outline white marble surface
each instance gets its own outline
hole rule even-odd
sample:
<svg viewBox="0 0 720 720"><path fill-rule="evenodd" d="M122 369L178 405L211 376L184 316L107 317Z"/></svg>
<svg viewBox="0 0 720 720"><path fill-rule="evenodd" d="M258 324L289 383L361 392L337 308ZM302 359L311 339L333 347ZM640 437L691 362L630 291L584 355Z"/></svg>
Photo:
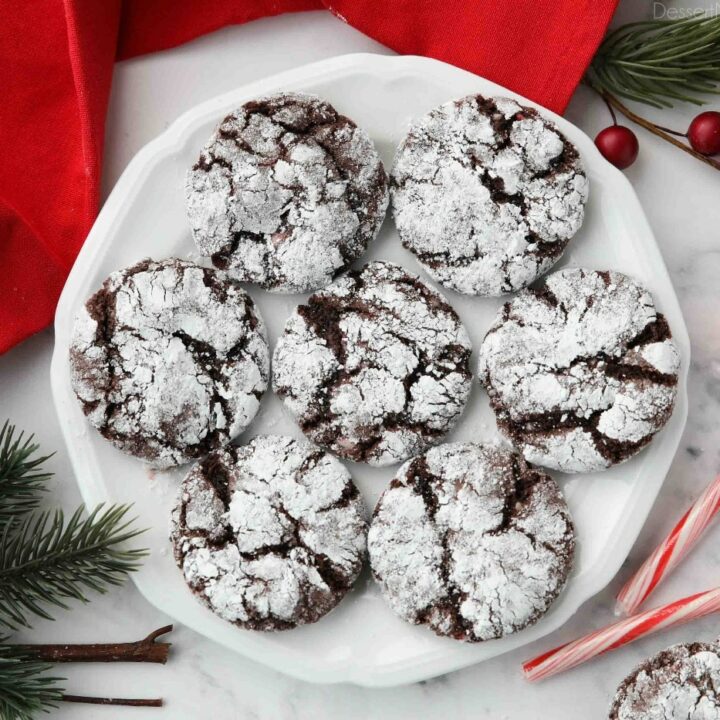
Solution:
<svg viewBox="0 0 720 720"><path fill-rule="evenodd" d="M628 172L649 217L678 292L692 340L693 356L689 385L690 415L683 442L648 522L623 570L605 591L584 606L562 630L532 646L487 663L425 683L388 690L371 690L347 686L319 686L292 680L250 662L179 626L172 632L173 652L167 666L113 665L62 666L69 693L136 697L163 696L164 709L118 709L65 705L51 715L58 718L128 718L134 720L215 718L228 720L344 717L348 720L422 717L574 720L578 717L603 717L615 687L638 660L673 642L717 637L720 619L711 617L660 636L649 638L540 685L529 685L521 679L520 661L611 619L614 592L700 489L720 470L720 322L720 209L717 172L640 130L641 157ZM348 52L389 52L325 12L263 20L248 26L226 29L181 48L117 65L109 116L104 184L106 194L135 152L190 106L230 88L297 65ZM54 473L52 500L69 509L80 503L50 399L48 372L53 337L47 330L0 358L1 415L36 433L45 448L59 451L49 464ZM31 642L135 640L169 620L141 598L131 583L107 596L95 597L87 607L57 614L57 622L37 622L34 630L19 636ZM720 583L720 526L711 529L701 546L655 596L658 603ZM592 93L581 88L572 100L566 116L593 136L610 122L605 107ZM688 107L656 115L666 125L684 129L695 112ZM623 21L647 10L647 4L626 0L619 12Z"/></svg>

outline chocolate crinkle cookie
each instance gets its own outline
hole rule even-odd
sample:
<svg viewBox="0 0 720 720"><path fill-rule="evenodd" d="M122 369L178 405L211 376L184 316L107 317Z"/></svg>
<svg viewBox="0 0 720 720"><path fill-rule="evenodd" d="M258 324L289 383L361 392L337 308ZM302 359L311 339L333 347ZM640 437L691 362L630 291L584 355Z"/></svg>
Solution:
<svg viewBox="0 0 720 720"><path fill-rule="evenodd" d="M364 253L382 225L388 202L387 178L374 144L365 132L323 100L311 95L283 93L248 102L223 120L203 150L196 164L188 173L186 187L187 211L195 241L202 255L211 256L214 265L242 281L254 282L268 290L283 292L302 292L323 287Z"/></svg>
<svg viewBox="0 0 720 720"><path fill-rule="evenodd" d="M246 428L255 415L269 379L269 353L263 322L251 299L237 283L214 271L175 258L157 262L146 260L110 275L76 316L70 352L72 386L90 423L118 448L160 469L197 459L228 441Z"/></svg>
<svg viewBox="0 0 720 720"><path fill-rule="evenodd" d="M541 287L523 291L502 307L479 350L479 378L486 388L501 431L520 450L528 461L566 472L587 472L600 470L627 460L645 447L669 419L675 402L680 358L664 316L656 311L651 294L635 281L619 272L567 269L549 275Z"/></svg>
<svg viewBox="0 0 720 720"><path fill-rule="evenodd" d="M182 482L180 502L172 514L172 538L176 560L191 590L218 616L243 628L268 631L282 630L317 621L336 606L353 585L361 569L365 553L367 528L363 503L349 473L339 461L306 441L280 436L259 436L243 447L229 446L202 459Z"/></svg>
<svg viewBox="0 0 720 720"><path fill-rule="evenodd" d="M469 295L497 296L524 288L548 269L559 257L582 223L589 185L577 150L550 120L533 108L522 106L511 99L471 95L437 107L414 124L398 149L391 175L391 196L395 221L404 246L414 253L430 276L445 286Z"/></svg>
<svg viewBox="0 0 720 720"><path fill-rule="evenodd" d="M276 347L273 359L273 386L297 419L302 431L312 440L345 458L383 466L404 459L441 439L453 425L465 407L471 384L469 361L471 342L457 314L437 292L398 266L387 262L374 262L339 279L325 290L314 294L292 314Z"/></svg>
<svg viewBox="0 0 720 720"><path fill-rule="evenodd" d="M622 682L612 703L609 715L609 720L720 720L720 649L717 644L695 642L676 645L660 652L642 663Z"/></svg>
<svg viewBox="0 0 720 720"><path fill-rule="evenodd" d="M435 447L403 464L381 497L374 512L368 538L368 546L373 573L393 611L410 623L428 625L436 634L468 642L478 642L505 636L529 626L543 616L564 587L572 564L574 552L574 530L564 498L555 482L546 474L526 464L518 454L495 445L448 443Z"/></svg>

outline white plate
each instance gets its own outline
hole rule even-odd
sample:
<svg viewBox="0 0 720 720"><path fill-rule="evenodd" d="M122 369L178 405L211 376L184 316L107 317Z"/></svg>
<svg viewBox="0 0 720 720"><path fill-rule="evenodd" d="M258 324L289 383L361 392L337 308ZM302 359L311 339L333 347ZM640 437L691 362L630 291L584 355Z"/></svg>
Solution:
<svg viewBox="0 0 720 720"><path fill-rule="evenodd" d="M442 102L473 92L522 98L486 80L446 64L424 58L350 55L296 69L229 92L188 112L134 158L106 202L80 254L62 294L56 316L56 343L52 366L52 384L56 407L82 496L88 505L104 502L134 502L139 526L151 528L142 541L152 553L133 580L148 600L180 622L242 654L304 680L319 682L350 682L368 686L387 686L421 680L486 660L537 639L561 626L585 601L604 587L617 572L645 521L678 446L687 415L686 375L689 362L689 340L674 291L652 234L632 187L621 173L602 159L589 137L562 118L544 110L579 149L587 165L591 189L585 224L559 265L622 270L648 285L669 321L683 360L676 407L672 418L650 448L631 461L604 473L560 478L577 527L579 543L575 569L567 588L548 614L533 627L507 638L471 646L434 636L430 630L405 624L388 609L366 570L353 593L334 611L315 625L272 635L240 630L214 616L191 595L173 561L168 540L168 518L182 470L154 475L136 460L122 455L87 425L70 387L67 355L73 317L80 306L109 273L146 257L193 256L193 246L184 213L183 176L220 119L239 104L262 94L289 89L318 93L369 131L389 169L395 149L413 119ZM496 436L495 424L485 394L475 386L465 414L450 439L479 440ZM498 308L499 300L465 297L443 290L464 320L476 349ZM272 345L293 307L307 296L278 296L250 288L268 325ZM262 432L300 434L277 398L268 391L259 414L245 438ZM413 257L402 248L389 218L366 258L395 260L414 272L422 274ZM395 469L374 469L349 463L370 510Z"/></svg>

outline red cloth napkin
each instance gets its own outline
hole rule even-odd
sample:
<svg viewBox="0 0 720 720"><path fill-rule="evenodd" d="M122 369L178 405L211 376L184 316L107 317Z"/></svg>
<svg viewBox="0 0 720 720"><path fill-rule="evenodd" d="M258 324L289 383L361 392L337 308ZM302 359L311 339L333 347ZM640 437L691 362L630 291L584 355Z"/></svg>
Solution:
<svg viewBox="0 0 720 720"><path fill-rule="evenodd" d="M0 353L49 324L62 286L97 213L105 115L114 61L171 47L221 27L276 14L327 7L343 20L398 52L427 55L471 70L561 113L602 38L618 0L327 0L122 0L0 0L0 69L4 97L0 107Z"/></svg>

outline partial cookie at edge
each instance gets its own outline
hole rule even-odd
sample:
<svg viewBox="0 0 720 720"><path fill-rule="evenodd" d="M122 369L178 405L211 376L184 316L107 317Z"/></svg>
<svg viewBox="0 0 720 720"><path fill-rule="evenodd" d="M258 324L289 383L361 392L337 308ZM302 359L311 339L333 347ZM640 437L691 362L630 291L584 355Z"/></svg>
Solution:
<svg viewBox="0 0 720 720"><path fill-rule="evenodd" d="M720 720L720 649L717 644L696 642L672 646L643 661L621 683L611 705L609 720L699 720Z"/></svg>

